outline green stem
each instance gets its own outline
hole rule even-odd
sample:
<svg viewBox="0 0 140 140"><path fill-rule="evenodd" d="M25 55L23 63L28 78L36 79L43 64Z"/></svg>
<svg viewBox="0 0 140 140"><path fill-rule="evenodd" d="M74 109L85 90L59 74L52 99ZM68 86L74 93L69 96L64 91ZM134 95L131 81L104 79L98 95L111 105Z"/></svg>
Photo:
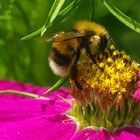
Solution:
<svg viewBox="0 0 140 140"><path fill-rule="evenodd" d="M32 93L19 91L15 90L1 90L0 93L0 95L5 94L14 94L28 97L32 98L41 99L49 100L49 98L43 96L37 95Z"/></svg>

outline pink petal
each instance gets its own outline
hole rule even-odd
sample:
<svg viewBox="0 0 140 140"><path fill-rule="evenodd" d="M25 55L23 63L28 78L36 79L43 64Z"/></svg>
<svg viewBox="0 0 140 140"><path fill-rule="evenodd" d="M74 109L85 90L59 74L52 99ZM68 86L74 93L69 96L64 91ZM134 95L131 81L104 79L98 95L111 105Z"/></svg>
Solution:
<svg viewBox="0 0 140 140"><path fill-rule="evenodd" d="M140 79L137 83L137 87L140 88Z"/></svg>
<svg viewBox="0 0 140 140"><path fill-rule="evenodd" d="M63 97L64 98L68 99L72 99L72 96L70 96L70 90L67 88L62 88L58 89L49 94L47 94L47 98L48 97L52 99L59 99ZM45 92L50 88L43 87L45 88L42 88L39 90L37 92L38 95L44 95L44 91Z"/></svg>
<svg viewBox="0 0 140 140"><path fill-rule="evenodd" d="M91 128L86 128L78 132L76 132L78 133L74 135L72 140L140 140L140 128L135 127L131 126L128 126L128 127L121 129L119 129L115 130L114 134L111 135L106 129L98 130L96 131Z"/></svg>
<svg viewBox="0 0 140 140"><path fill-rule="evenodd" d="M89 138L89 136L95 133L93 129L89 128L84 128L86 129L83 129L76 133L75 136L73 136L72 140L87 140L85 139Z"/></svg>
<svg viewBox="0 0 140 140"><path fill-rule="evenodd" d="M72 140L112 140L112 137L108 131L104 129L100 130L96 130L98 131L91 129L93 128L86 128L80 131L74 136Z"/></svg>
<svg viewBox="0 0 140 140"><path fill-rule="evenodd" d="M134 94L133 97L136 101L140 101L140 89L137 89Z"/></svg>
<svg viewBox="0 0 140 140"><path fill-rule="evenodd" d="M140 71L138 71L138 75L140 78Z"/></svg>
<svg viewBox="0 0 140 140"><path fill-rule="evenodd" d="M140 140L140 128L135 127L131 126L129 126L120 130L116 130L116 132L114 134L114 140Z"/></svg>
<svg viewBox="0 0 140 140"><path fill-rule="evenodd" d="M68 89L64 88L63 88L59 90L54 92L55 93L50 93L53 95L43 95L49 97L49 100L33 99L16 95L11 94L1 95L0 98L0 125L3 126L8 124L12 122L19 121L43 115L57 114L62 113L68 110L71 106L66 98L70 98L69 97ZM24 83L26 84L22 84L15 81L0 81L0 89L2 90L6 89L18 90L28 92L33 92L37 94L38 92L41 94L43 93L39 92L43 89L49 89L47 88L43 88L38 86L34 86L30 84Z"/></svg>
<svg viewBox="0 0 140 140"><path fill-rule="evenodd" d="M39 86L37 86L25 83L17 83L19 82L12 80L14 81L7 81L1 80L0 83L0 90L14 90L28 92L36 93L41 87ZM0 98L9 99L22 99L27 97L25 97L11 94L3 94L5 95L0 95Z"/></svg>
<svg viewBox="0 0 140 140"><path fill-rule="evenodd" d="M22 100L12 100L11 99L10 104L8 100L7 101L3 100L0 100L0 125L7 125L7 123L14 121L24 120L25 119L42 115L46 115L55 114L61 113L68 110L71 106L66 102L65 102L62 100L56 100L58 101L52 100L48 101L44 100L26 99Z"/></svg>
<svg viewBox="0 0 140 140"><path fill-rule="evenodd" d="M21 91L34 93L39 95L46 96L52 99L59 99L61 98L72 99L72 98L69 93L70 92L68 88L61 88L51 93L46 95L46 94L43 93L49 89L48 87L42 87L26 83L17 83L19 82L12 80L14 81L7 81L1 80L0 83L0 90L16 90ZM22 99L26 98L26 97L15 95L10 94L6 94L4 95L0 95L0 98L9 99Z"/></svg>
<svg viewBox="0 0 140 140"><path fill-rule="evenodd" d="M72 137L76 130L76 124L65 116L57 115L59 116L49 116L51 117L42 116L35 118L27 119L23 121L16 122L0 128L0 140L68 140Z"/></svg>

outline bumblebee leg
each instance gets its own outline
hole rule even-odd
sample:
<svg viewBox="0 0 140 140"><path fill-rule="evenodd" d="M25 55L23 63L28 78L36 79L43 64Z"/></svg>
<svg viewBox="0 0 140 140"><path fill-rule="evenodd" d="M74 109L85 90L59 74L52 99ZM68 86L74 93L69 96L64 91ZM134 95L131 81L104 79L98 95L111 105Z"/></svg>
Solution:
<svg viewBox="0 0 140 140"><path fill-rule="evenodd" d="M77 71L76 67L73 67L72 70L71 74L71 78L74 82L76 86L79 90L82 90L83 88L77 79Z"/></svg>
<svg viewBox="0 0 140 140"><path fill-rule="evenodd" d="M97 54L98 60L99 58L100 53L103 53L104 54L105 47L107 46L108 40L106 36L100 36L101 40L100 41L99 49Z"/></svg>
<svg viewBox="0 0 140 140"><path fill-rule="evenodd" d="M76 53L76 58L74 63L72 67L71 74L71 78L74 82L78 89L81 90L83 89L78 80L77 79L77 71L78 73L76 66L78 59L79 61L80 55L80 49L78 49Z"/></svg>
<svg viewBox="0 0 140 140"><path fill-rule="evenodd" d="M86 45L85 47L88 58L89 56L90 58L95 65L96 63L96 55L92 55L91 52L89 45Z"/></svg>

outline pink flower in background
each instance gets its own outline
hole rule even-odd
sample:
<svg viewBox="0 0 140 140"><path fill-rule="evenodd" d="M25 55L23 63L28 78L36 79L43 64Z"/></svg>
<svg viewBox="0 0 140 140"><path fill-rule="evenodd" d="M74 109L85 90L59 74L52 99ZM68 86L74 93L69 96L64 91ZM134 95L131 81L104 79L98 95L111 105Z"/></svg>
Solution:
<svg viewBox="0 0 140 140"><path fill-rule="evenodd" d="M69 94L69 90L66 88L62 88L48 95L44 95L48 97L48 100L33 99L16 95L8 94L0 96L0 140L124 140L140 140L140 129L136 127L131 127L129 126L125 128L121 129L116 129L112 135L105 129L97 130L95 131L92 127L88 127L78 131L78 123L72 120L72 118L64 114L71 108L71 104L69 102L73 101L72 97ZM28 84L21 84L15 81L0 81L0 90L10 89L15 90L30 92L40 95L42 95L48 88L45 87L35 86Z"/></svg>

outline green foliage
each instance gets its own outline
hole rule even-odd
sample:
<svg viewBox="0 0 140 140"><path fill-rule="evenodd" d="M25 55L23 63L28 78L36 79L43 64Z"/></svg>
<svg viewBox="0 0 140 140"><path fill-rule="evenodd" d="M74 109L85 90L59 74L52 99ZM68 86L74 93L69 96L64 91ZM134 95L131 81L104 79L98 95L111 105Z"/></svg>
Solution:
<svg viewBox="0 0 140 140"><path fill-rule="evenodd" d="M52 33L69 29L71 29L74 23L78 20L85 19L94 21L98 22L103 25L109 30L117 45L119 47L124 50L131 55L134 59L140 60L139 54L140 48L139 34L140 30L140 11L139 7L140 1L138 0L117 0L119 1L113 0L101 0L103 1L95 0L68 0L70 1L62 0L36 0L32 1L26 0L21 1L19 0L1 0L0 3L0 79L13 79L18 80L24 82L28 82L43 85L51 85L57 81L58 77L54 76L50 69L48 65L48 56L51 48L50 44L46 44L43 38L47 37ZM21 38L25 39L27 40L21 40ZM130 27L133 31L129 29Z"/></svg>
<svg viewBox="0 0 140 140"><path fill-rule="evenodd" d="M130 28L139 33L140 33L140 23L139 23L131 18L127 16L118 9L111 3L109 2L111 1L106 0L102 0L107 9L117 18L123 23Z"/></svg>
<svg viewBox="0 0 140 140"><path fill-rule="evenodd" d="M43 35L47 30L49 28L52 26L54 26L54 25L59 23L60 21L66 19L64 18L68 16L67 15L75 9L80 2L80 0L76 0L72 1L69 5L60 12L59 12L64 3L64 1L56 0L55 0L53 5L52 6L52 7L47 17L45 24L42 26L44 27L42 27L36 31L22 38L23 40L26 39L31 38L39 34L41 34L42 37Z"/></svg>
<svg viewBox="0 0 140 140"><path fill-rule="evenodd" d="M64 83L68 80L69 76L65 77L59 78L61 79L57 81L48 91L44 92L44 94L47 94L53 91L54 91L63 85L64 85Z"/></svg>

